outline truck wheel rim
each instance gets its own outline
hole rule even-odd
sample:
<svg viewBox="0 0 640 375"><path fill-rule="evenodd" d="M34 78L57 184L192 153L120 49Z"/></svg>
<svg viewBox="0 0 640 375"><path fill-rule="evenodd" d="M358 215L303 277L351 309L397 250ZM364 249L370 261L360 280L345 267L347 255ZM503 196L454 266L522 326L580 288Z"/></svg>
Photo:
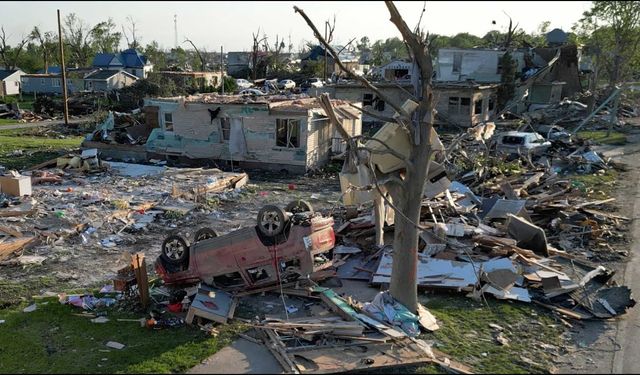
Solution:
<svg viewBox="0 0 640 375"><path fill-rule="evenodd" d="M180 259L184 253L184 248L178 239L174 239L166 245L166 250L165 252L167 256L171 259L176 260Z"/></svg>
<svg viewBox="0 0 640 375"><path fill-rule="evenodd" d="M261 223L262 228L266 231L268 235L273 235L279 229L282 224L279 217L274 211L269 211L264 213Z"/></svg>

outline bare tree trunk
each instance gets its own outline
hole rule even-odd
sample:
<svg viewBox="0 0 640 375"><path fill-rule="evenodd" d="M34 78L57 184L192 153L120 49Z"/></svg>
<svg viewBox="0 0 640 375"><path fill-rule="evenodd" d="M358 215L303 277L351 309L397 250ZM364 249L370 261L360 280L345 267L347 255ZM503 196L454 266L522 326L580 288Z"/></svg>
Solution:
<svg viewBox="0 0 640 375"><path fill-rule="evenodd" d="M380 248L384 246L384 223L386 215L385 214L385 207L383 199L381 195L376 191L372 193L374 196L374 208L375 230L376 230L375 237L375 245Z"/></svg>

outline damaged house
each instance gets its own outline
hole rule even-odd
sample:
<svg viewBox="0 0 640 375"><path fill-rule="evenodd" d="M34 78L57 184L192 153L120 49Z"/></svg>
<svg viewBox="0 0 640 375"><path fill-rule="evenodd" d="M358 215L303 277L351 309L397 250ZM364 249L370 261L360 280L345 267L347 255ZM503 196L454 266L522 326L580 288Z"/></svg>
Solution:
<svg viewBox="0 0 640 375"><path fill-rule="evenodd" d="M498 84L479 84L472 82L434 82L433 87L437 110L439 115L437 119L439 124L452 123L464 127L470 127L487 120L495 111L496 99ZM389 118L393 116L395 112L392 106L382 100L371 90L357 83L327 85L320 88L313 88L309 90L310 95L318 96L325 92L329 94L331 98L350 101L356 103L362 103L362 108L366 110L362 116L363 127L368 131L374 132L384 124L383 120L373 114ZM413 87L409 81L403 82L383 82L375 84L377 88L389 97L396 99L394 104L400 106L408 99L412 99Z"/></svg>
<svg viewBox="0 0 640 375"><path fill-rule="evenodd" d="M145 147L148 156L159 158L207 159L248 168L258 168L299 173L321 167L329 161L330 155L341 151L341 138L315 99L311 98L277 100L264 98L251 102L239 96L204 95L189 97L146 99L147 121L157 122L157 126L148 137ZM359 135L361 131L361 115L344 101L333 100L336 111L350 135Z"/></svg>
<svg viewBox="0 0 640 375"><path fill-rule="evenodd" d="M516 97L521 97L522 101L516 108L516 112L520 113L530 109L543 107L560 102L563 98L572 96L576 93L582 91L582 81L589 78L590 68L588 56L583 56L582 50L576 46L567 44L552 47L521 49L510 52L516 64L516 78L520 86L524 88L517 93ZM438 63L436 69L436 76L434 84L441 82L451 83L476 82L490 84L497 84L501 83L502 65L501 59L506 50L480 49L441 48L438 52Z"/></svg>

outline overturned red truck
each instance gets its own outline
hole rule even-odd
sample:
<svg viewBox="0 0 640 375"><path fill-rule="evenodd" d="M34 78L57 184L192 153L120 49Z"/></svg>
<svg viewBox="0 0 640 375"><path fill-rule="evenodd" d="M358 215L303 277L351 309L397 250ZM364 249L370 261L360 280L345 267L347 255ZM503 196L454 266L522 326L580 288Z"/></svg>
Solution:
<svg viewBox="0 0 640 375"><path fill-rule="evenodd" d="M193 245L181 235L172 235L166 238L162 245L162 252L155 264L156 271L166 284L181 284L202 281L212 286L227 290L254 289L307 277L316 280L333 275L326 270L332 266L330 253L335 244L334 221L332 217L326 217L314 212L310 204L304 201L293 201L284 209L271 205L263 207L258 213L256 226L243 228L220 236L213 229L203 228L195 233Z"/></svg>

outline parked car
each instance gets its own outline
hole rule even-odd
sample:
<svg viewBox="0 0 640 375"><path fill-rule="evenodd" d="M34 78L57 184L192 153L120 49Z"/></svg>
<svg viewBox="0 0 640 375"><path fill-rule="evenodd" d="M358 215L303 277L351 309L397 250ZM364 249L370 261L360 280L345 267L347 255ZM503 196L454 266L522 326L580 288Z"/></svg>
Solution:
<svg viewBox="0 0 640 375"><path fill-rule="evenodd" d="M253 86L253 83L245 79L236 79L236 83L238 87L238 88L243 89L249 88Z"/></svg>
<svg viewBox="0 0 640 375"><path fill-rule="evenodd" d="M178 284L202 281L215 287L230 290L255 288L308 276L313 279L325 273L318 272L331 266L331 257L328 253L333 249L335 243L334 222L333 218L314 213L310 204L304 201L292 201L284 210L279 207L271 205L264 206L258 213L256 226L243 228L221 236L211 229L204 228L197 231L192 245L182 235L170 235L163 241L161 254L156 261L155 266L156 271L166 284Z"/></svg>
<svg viewBox="0 0 640 375"><path fill-rule="evenodd" d="M289 79L286 79L279 82L278 83L278 88L281 89L291 89L295 88L296 85L295 82Z"/></svg>
<svg viewBox="0 0 640 375"><path fill-rule="evenodd" d="M310 78L308 81L310 86L313 87L323 87L324 85L323 81L319 78Z"/></svg>
<svg viewBox="0 0 640 375"><path fill-rule="evenodd" d="M239 92L239 95L246 96L263 96L268 94L255 88L251 88L249 89L245 89Z"/></svg>
<svg viewBox="0 0 640 375"><path fill-rule="evenodd" d="M544 152L551 147L551 143L543 138L540 134L532 132L526 132L511 131L497 134L493 138L493 144L498 152L509 153L520 153L525 154L530 153L536 155L538 155Z"/></svg>
<svg viewBox="0 0 640 375"><path fill-rule="evenodd" d="M540 125L536 127L536 131L541 135L547 140L553 142L571 143L571 134L561 127L556 125Z"/></svg>

